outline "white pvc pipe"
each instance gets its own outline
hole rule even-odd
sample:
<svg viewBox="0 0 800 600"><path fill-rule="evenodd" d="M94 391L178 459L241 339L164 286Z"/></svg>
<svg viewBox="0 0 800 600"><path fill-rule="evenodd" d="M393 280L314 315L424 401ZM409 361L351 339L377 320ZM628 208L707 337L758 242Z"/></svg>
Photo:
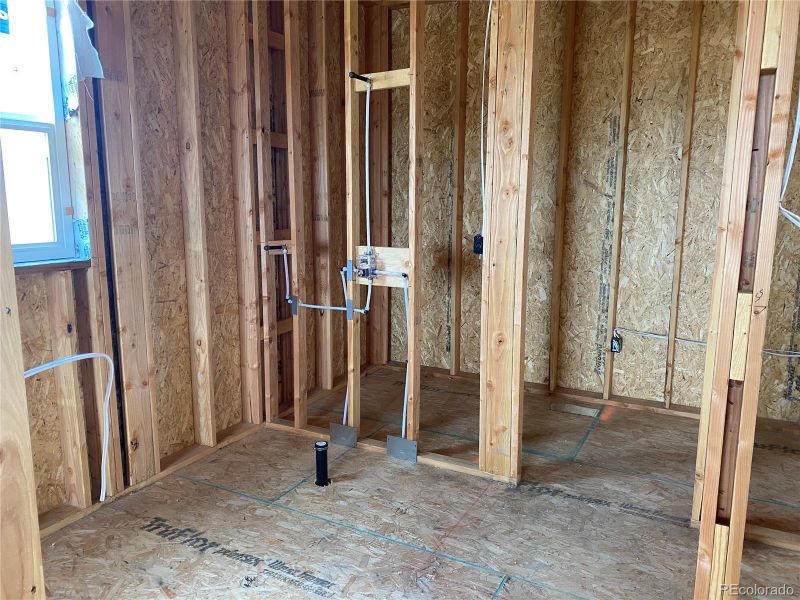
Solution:
<svg viewBox="0 0 800 600"><path fill-rule="evenodd" d="M103 359L107 362L108 368L107 382L103 402L103 424L101 470L101 479L100 502L106 500L107 484L108 446L109 440L109 406L114 377L114 366L112 358L108 354L92 352L73 355L51 361L30 369L24 372L24 378L29 378L44 371L54 368L58 366L86 359L97 358Z"/></svg>
<svg viewBox="0 0 800 600"><path fill-rule="evenodd" d="M408 394L410 366L410 362L407 355L407 362L406 375L404 389L403 414L402 417L402 437L407 439L407 418ZM408 292L409 286L407 277L403 277L404 286L403 286L405 309L407 333L407 354L410 347L410 340L408 336L410 320L409 315L409 297Z"/></svg>

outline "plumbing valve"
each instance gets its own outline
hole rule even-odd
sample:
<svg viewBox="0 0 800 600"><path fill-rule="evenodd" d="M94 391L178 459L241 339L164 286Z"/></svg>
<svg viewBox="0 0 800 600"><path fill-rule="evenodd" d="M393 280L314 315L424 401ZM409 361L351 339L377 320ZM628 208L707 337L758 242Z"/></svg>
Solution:
<svg viewBox="0 0 800 600"><path fill-rule="evenodd" d="M371 250L367 250L365 253L358 256L356 264L356 275L362 278L373 279L376 277L377 263L377 257Z"/></svg>

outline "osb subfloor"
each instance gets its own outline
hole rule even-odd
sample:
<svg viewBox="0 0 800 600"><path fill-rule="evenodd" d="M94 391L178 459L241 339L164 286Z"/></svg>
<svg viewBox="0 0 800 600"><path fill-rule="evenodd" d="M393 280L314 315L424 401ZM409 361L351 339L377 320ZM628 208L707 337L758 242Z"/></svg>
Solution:
<svg viewBox="0 0 800 600"><path fill-rule="evenodd" d="M331 486L315 487L313 440L305 435L266 428L136 493L128 495L44 540L47 595L52 598L278 598L361 597L384 598L691 598L698 531L689 527L697 420L606 408L596 417L553 410L549 398L531 395L526 398L523 483L517 488L435 468L390 460L380 452L330 446ZM758 425L750 512L755 522L800 532L800 453L797 427L766 422ZM476 457L478 420L477 382L447 380L428 375L423 378L422 449L470 459ZM379 439L398 429L404 371L387 366L363 378L363 432ZM746 541L742 571L743 585L789 585L800 595L799 554ZM342 391L322 396L311 408L311 423L323 425L341 417Z"/></svg>

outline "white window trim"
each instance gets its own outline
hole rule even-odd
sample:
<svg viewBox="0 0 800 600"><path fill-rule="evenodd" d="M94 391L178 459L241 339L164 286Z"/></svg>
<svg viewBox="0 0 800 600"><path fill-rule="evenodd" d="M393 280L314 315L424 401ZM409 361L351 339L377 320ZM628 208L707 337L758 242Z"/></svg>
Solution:
<svg viewBox="0 0 800 600"><path fill-rule="evenodd" d="M63 92L61 77L62 68L56 10L54 0L46 0L48 38L54 108L55 124L43 123L32 121L24 115L2 113L2 128L45 132L48 137L51 164L50 170L53 205L52 217L56 234L56 241L51 243L22 244L11 245L14 264L60 261L75 258L76 253L74 239L71 190L70 186L66 137Z"/></svg>

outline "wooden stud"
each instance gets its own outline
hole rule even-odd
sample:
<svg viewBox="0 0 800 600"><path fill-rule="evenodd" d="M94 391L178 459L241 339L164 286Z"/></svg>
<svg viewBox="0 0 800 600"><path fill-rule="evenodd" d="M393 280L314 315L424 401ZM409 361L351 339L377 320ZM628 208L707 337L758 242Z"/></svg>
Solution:
<svg viewBox="0 0 800 600"><path fill-rule="evenodd" d="M0 495L3 505L0 514L0 548L2 552L0 563L0 597L11 599L36 599L45 597L45 592L34 472L25 384L23 377L23 363L18 304L12 256L2 163L2 152L0 148L0 320L0 378L3 388L0 397L0 454Z"/></svg>
<svg viewBox="0 0 800 600"><path fill-rule="evenodd" d="M129 4L110 1L98 1L94 4L95 42L107 76L99 84L102 115L108 197L108 208L115 287L119 360L123 377L123 400L128 458L129 480L131 485L147 480L160 471L160 457L156 415L156 393L150 370L152 347L149 308L148 278L145 267L144 213L137 150L135 112L132 103L135 93Z"/></svg>
<svg viewBox="0 0 800 600"><path fill-rule="evenodd" d="M554 237L551 291L549 371L549 390L554 391L558 383L558 375L561 299L561 294L563 275L564 229L566 212L570 138L572 114L572 97L574 62L575 29L577 2L569 2L565 4L564 51L559 139L559 150L557 172L557 190L554 221Z"/></svg>
<svg viewBox="0 0 800 600"><path fill-rule="evenodd" d="M731 361L729 379L736 381L743 381L744 377L748 346L748 337L750 322L750 317L753 298L753 294L750 293L738 292L735 311Z"/></svg>
<svg viewBox="0 0 800 600"><path fill-rule="evenodd" d="M250 117L251 113L249 71L248 27L246 6L244 0L233 0L226 4L232 158L232 167L234 175L233 188L236 209L235 222L239 291L240 335L243 406L243 421L247 423L262 423L260 368L260 331L258 275L258 263L256 255L256 210L254 194L253 167Z"/></svg>
<svg viewBox="0 0 800 600"><path fill-rule="evenodd" d="M292 237L294 247L291 276L293 293L299 298L307 302L310 287L308 281L310 274L306 272L305 255L305 205L304 183L306 175L303 162L303 128L301 96L308 94L307 79L301 74L300 63L301 53L299 3L284 2L284 25L287 101L288 156L289 172L288 180ZM307 315L306 310L300 309L293 317L292 339L294 356L293 365L294 418L295 428L307 425Z"/></svg>
<svg viewBox="0 0 800 600"><path fill-rule="evenodd" d="M702 0L692 4L692 36L688 76L686 102L684 110L684 125L682 145L680 182L675 239L675 248L668 334L664 399L665 407L669 408L671 403L673 387L676 339L679 311L680 293L683 259L685 223L688 193L689 170L691 158L691 147L694 118L695 96L699 59L702 19L704 4Z"/></svg>
<svg viewBox="0 0 800 600"><path fill-rule="evenodd" d="M195 4L191 2L179 2L172 5L174 29L178 126L185 249L189 329L190 336L195 440L199 445L214 446L216 442L216 429L213 372L211 365L211 313L209 297L205 205L201 143L197 45L195 22Z"/></svg>
<svg viewBox="0 0 800 600"><path fill-rule="evenodd" d="M768 153L769 159L766 168L755 277L752 315L750 323L741 417L738 435L738 440L725 579L726 584L738 584L739 580L749 494L753 447L761 377L762 357L768 314L781 186L786 160L786 146L790 116L790 109L800 15L800 3L769 0L768 6L774 2L782 7L781 31L769 136Z"/></svg>
<svg viewBox="0 0 800 600"><path fill-rule="evenodd" d="M709 600L721 600L723 597L722 587L725 577L725 563L724 558L726 555L728 542L729 528L724 525L715 525L714 530L714 560L711 566L711 585L708 596Z"/></svg>
<svg viewBox="0 0 800 600"><path fill-rule="evenodd" d="M394 70L362 74L371 80L372 93L381 90L409 86L412 75L409 68L403 68ZM367 86L365 82L359 80L355 80L355 92L366 92Z"/></svg>
<svg viewBox="0 0 800 600"><path fill-rule="evenodd" d="M518 481L521 475L520 463L526 289L527 238L532 166L531 154L533 139L531 118L534 112L536 84L535 30L537 11L535 2L516 2L500 1L492 18L496 33L497 47L493 49L490 76L494 89L490 89L489 115L490 121L489 163L491 167L487 236L485 241L483 262L481 372L480 467L483 471Z"/></svg>
<svg viewBox="0 0 800 600"><path fill-rule="evenodd" d="M309 114L313 188L313 221L315 272L315 301L323 305L335 304L333 291L338 289L332 255L331 236L329 141L328 133L329 111L328 53L335 49L329 47L327 38L332 8L327 2L309 3L309 76L311 83ZM333 311L314 311L317 336L315 352L318 384L324 389L332 389L334 376L333 319Z"/></svg>
<svg viewBox="0 0 800 600"><path fill-rule="evenodd" d="M91 245L91 266L84 271L73 271L79 352L102 352L110 356L114 355L111 341L110 312L105 251L107 242L103 222L103 212L100 194L99 158L95 122L95 103L86 86L81 86L79 104L89 226ZM87 360L80 363L84 386L84 402L87 427L87 444L91 475L99 491L102 450L102 426L104 415L104 397L108 374L108 365L97 360ZM120 427L117 406L116 382L112 382L112 390L108 417L109 421L108 463L106 470L106 496L113 496L124 488L120 441Z"/></svg>
<svg viewBox="0 0 800 600"><path fill-rule="evenodd" d="M346 202L346 259L354 265L356 258L356 248L360 234L361 210L360 142L359 138L360 122L359 98L356 92L354 80L346 76L350 71L359 72L361 61L360 41L358 32L359 12L359 0L346 0L344 7L345 115L345 140ZM360 332L361 316L355 312L352 319L347 321L347 346L348 350L347 373L348 406L347 425L360 428L360 391L361 345ZM360 285L353 281L347 281L348 295L354 307L360 306Z"/></svg>
<svg viewBox="0 0 800 600"><path fill-rule="evenodd" d="M723 194L720 205L720 227L726 231L719 243L718 252L722 259L716 266L719 276L718 306L712 306L712 321L710 328L717 326L714 362L706 366L705 381L711 380L711 396L708 417L700 534L695 583L695 598L703 598L716 591L712 589L712 565L720 560L714 541L724 449L726 414L729 401L731 354L733 345L735 314L746 214L747 195L750 182L750 167L753 144L766 7L763 2L752 2L747 9L747 22L741 90L735 102L740 107L736 126L730 187L723 181ZM734 86L738 76L734 72Z"/></svg>
<svg viewBox="0 0 800 600"><path fill-rule="evenodd" d="M386 247L390 245L390 162L391 158L390 133L391 118L390 111L390 97L388 93L371 94L370 129L370 209L372 240L373 246ZM368 331L368 362L372 364L384 364L389 360L390 314L388 290L375 286L372 291L371 307L366 319ZM365 48L369 48L366 68L376 71L384 71L389 68L390 44L389 8L378 5L367 5L365 17L368 23L366 27Z"/></svg>
<svg viewBox="0 0 800 600"><path fill-rule="evenodd" d="M61 449L64 468L64 479L67 503L78 508L85 508L91 504L91 489L89 473L85 420L80 394L78 375L78 364L69 363L53 369L61 431ZM52 358L56 359L77 354L77 333L75 329L74 298L71 274L65 271L58 271L45 274L48 303L48 318Z"/></svg>
<svg viewBox="0 0 800 600"><path fill-rule="evenodd" d="M278 350L277 303L283 300L277 295L275 262L270 253L263 250L263 246L271 244L274 237L274 210L272 160L272 148L276 139L274 134L268 131L270 120L270 94L271 74L269 56L270 41L266 5L254 0L251 5L254 31L253 39L255 124L257 189L257 196L261 250L261 279L263 335L264 391L265 399L265 420L269 423L278 417L280 395L278 373Z"/></svg>
<svg viewBox="0 0 800 600"><path fill-rule="evenodd" d="M499 8L493 3L489 9L490 30L488 55L487 108L485 159L485 193L488 200L487 209L483 217L482 230L484 237L484 253L482 257L483 266L481 275L482 283L481 314L480 375L479 452L479 466L482 472L494 472L499 469L489 470L486 465L484 447L491 448L494 442L489 424L496 420L490 403L483 399L489 398L488 390L494 388L494 383L487 379L487 370L489 358L487 341L490 335L489 322L489 300L486 292L489 288L489 270L486 266L491 259L491 248L488 243L491 239L484 233L490 230L492 219L492 202L494 182L494 152L496 123L495 112L497 92L497 79L491 75L498 73L498 46ZM510 472L510 466L504 470ZM510 460L510 443L508 456Z"/></svg>
<svg viewBox="0 0 800 600"><path fill-rule="evenodd" d="M762 54L761 67L762 72L771 72L777 69L779 62L779 52L781 37L781 30L783 10L783 0L770 0L767 4L767 11Z"/></svg>
<svg viewBox="0 0 800 600"><path fill-rule="evenodd" d="M722 264L725 254L729 200L735 156L736 134L740 104L740 98L743 82L743 68L749 9L749 2L740 2L738 6L737 23L726 134L726 143L720 199L715 257L715 264ZM713 378L704 376L701 400L701 404L691 519L694 523L700 521L711 408ZM715 268L712 283L712 292L708 331L706 341L705 374L713 371L717 352L718 328L721 308L720 297L722 290L722 271Z"/></svg>
<svg viewBox="0 0 800 600"><path fill-rule="evenodd" d="M633 60L636 23L636 0L627 0L626 30L621 100L620 105L620 129L616 153L617 165L614 204L614 224L612 244L611 277L609 289L608 316L606 338L604 375L603 398L610 398L613 388L613 373L614 355L611 351L611 342L616 325L623 223L628 150L631 91L633 72Z"/></svg>
<svg viewBox="0 0 800 600"><path fill-rule="evenodd" d="M418 440L421 382L421 302L420 293L422 262L422 221L424 108L423 101L424 79L425 23L426 6L424 0L418 0L410 5L410 35L409 40L410 60L409 111L409 203L408 212L410 272L409 283L409 310L410 320L408 330L408 403L406 415L407 429L405 433L408 440Z"/></svg>
<svg viewBox="0 0 800 600"><path fill-rule="evenodd" d="M454 136L452 198L452 224L450 258L451 293L450 298L450 374L457 375L461 369L462 278L463 211L465 156L468 50L469 40L469 2L460 2L458 6L457 21L455 104L453 131Z"/></svg>

